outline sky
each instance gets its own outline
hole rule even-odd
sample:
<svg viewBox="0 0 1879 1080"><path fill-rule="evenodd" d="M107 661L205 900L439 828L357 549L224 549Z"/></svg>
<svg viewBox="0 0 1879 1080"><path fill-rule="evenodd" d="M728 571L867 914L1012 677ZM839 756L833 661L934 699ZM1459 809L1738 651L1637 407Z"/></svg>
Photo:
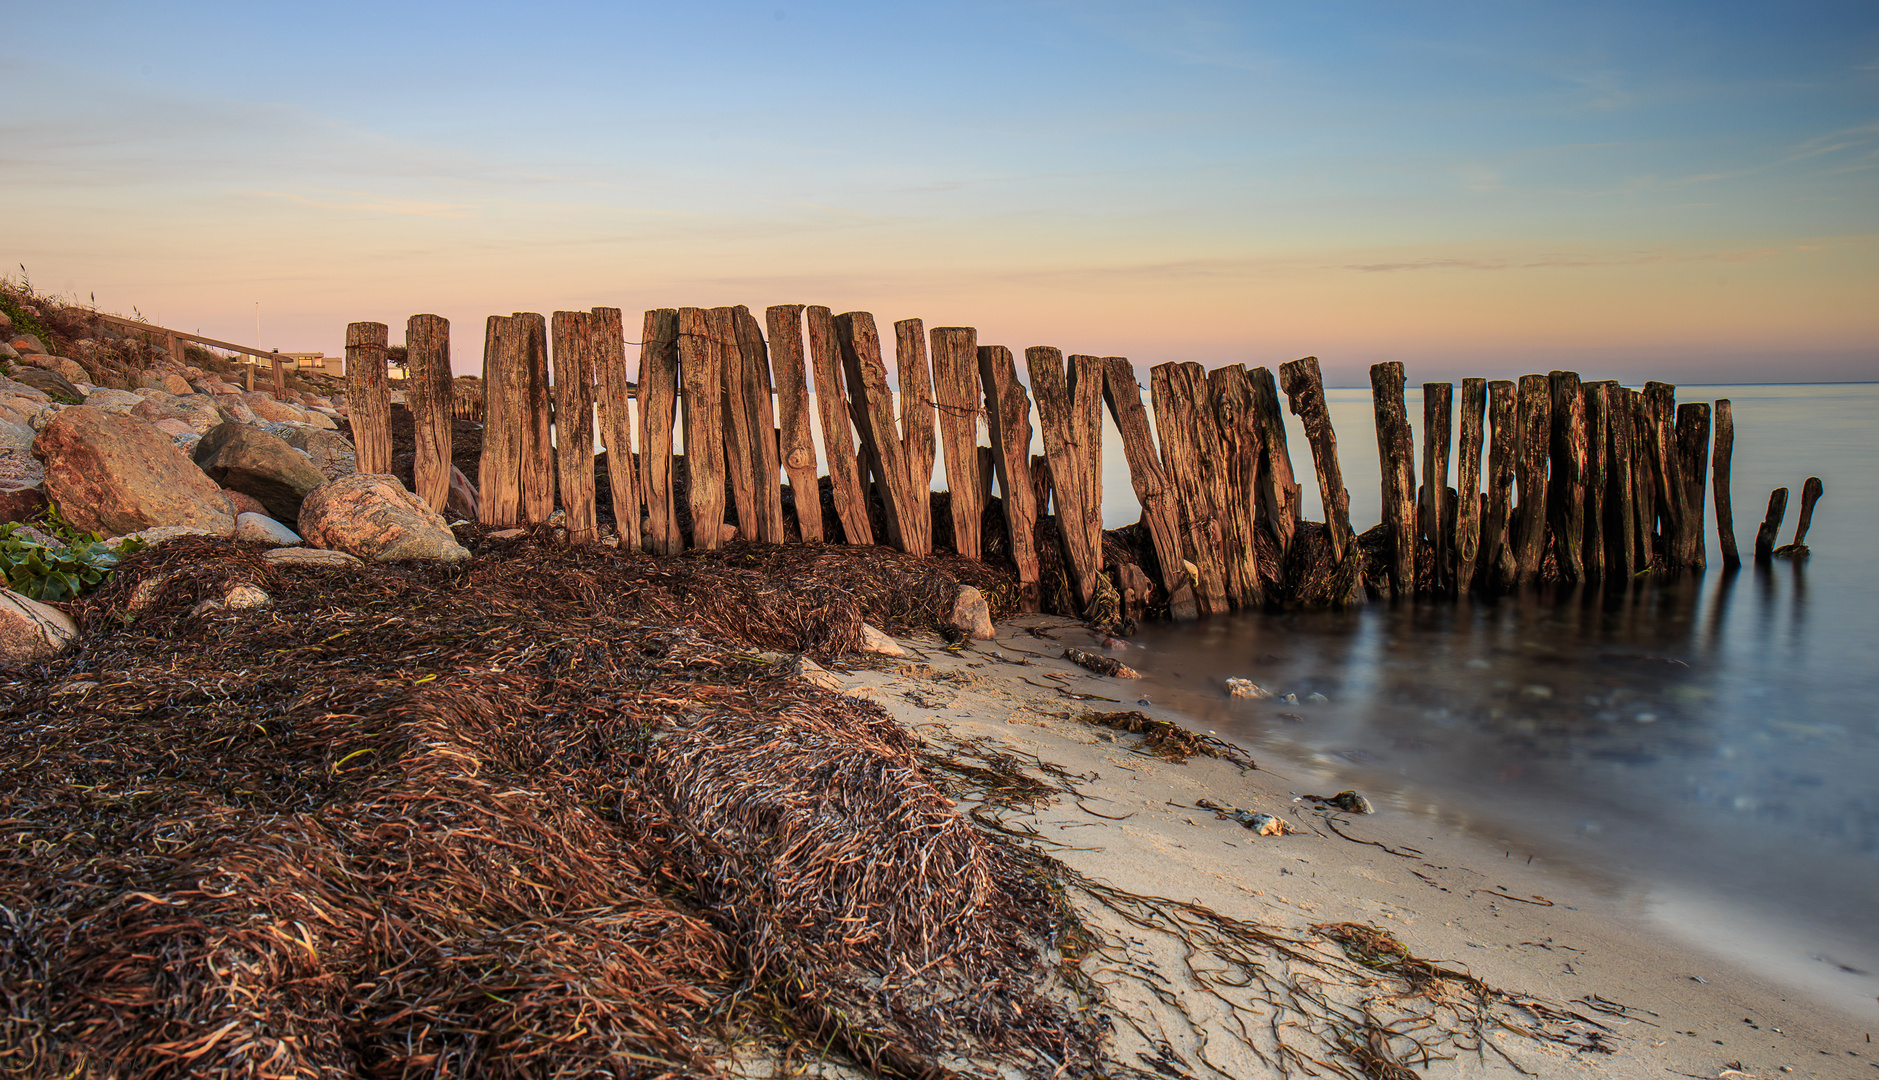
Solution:
<svg viewBox="0 0 1879 1080"><path fill-rule="evenodd" d="M1000 3L230 4L0 3L0 264L35 287L161 324L282 351L340 352L348 321L386 321L396 344L411 313L450 318L456 371L478 373L486 315L611 305L625 309L630 339L648 306L802 303L979 328L979 341L1163 361L1268 364L1316 354L1331 385L1364 385L1369 363L1404 360L1411 383L1572 367L1588 376L1698 383L1879 380L1879 3L1157 3L1027 0Z"/></svg>

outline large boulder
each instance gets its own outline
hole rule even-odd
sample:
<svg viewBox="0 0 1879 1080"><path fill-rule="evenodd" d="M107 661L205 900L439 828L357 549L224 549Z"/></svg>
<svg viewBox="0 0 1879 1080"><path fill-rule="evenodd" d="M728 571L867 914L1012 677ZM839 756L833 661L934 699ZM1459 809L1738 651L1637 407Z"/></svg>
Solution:
<svg viewBox="0 0 1879 1080"><path fill-rule="evenodd" d="M24 425L9 418L0 418L0 449L30 449L36 435L29 425Z"/></svg>
<svg viewBox="0 0 1879 1080"><path fill-rule="evenodd" d="M77 640L78 632L74 623L64 612L8 590L0 590L0 662L12 664L30 663L57 655Z"/></svg>
<svg viewBox="0 0 1879 1080"><path fill-rule="evenodd" d="M129 413L144 402L144 398L128 391L104 388L94 390L84 398L84 405L110 412Z"/></svg>
<svg viewBox="0 0 1879 1080"><path fill-rule="evenodd" d="M382 562L412 559L437 559L455 561L468 558L470 553L457 543L441 516L432 511L424 501L406 489L394 476L378 474L354 474L323 484L308 495L302 504L298 520L299 532L313 546L347 552L369 561Z"/></svg>
<svg viewBox="0 0 1879 1080"><path fill-rule="evenodd" d="M21 354L43 354L47 351L45 344L36 335L20 333L10 339L9 344Z"/></svg>
<svg viewBox="0 0 1879 1080"><path fill-rule="evenodd" d="M177 395L164 391L152 391L141 403L131 409L131 415L153 423L163 420L178 420L188 425L195 434L203 435L227 419L210 395L189 393Z"/></svg>
<svg viewBox="0 0 1879 1080"><path fill-rule="evenodd" d="M324 476L333 479L354 473L356 458L354 447L346 437L337 432L302 426L296 426L279 431L280 437L290 445L305 452Z"/></svg>
<svg viewBox="0 0 1879 1080"><path fill-rule="evenodd" d="M242 399L255 416L263 420L279 422L306 423L307 414L304 410L296 406L277 400L265 392L255 391L242 394Z"/></svg>
<svg viewBox="0 0 1879 1080"><path fill-rule="evenodd" d="M74 360L49 354L39 353L20 355L20 362L57 374L73 383L88 382L90 377L85 368Z"/></svg>
<svg viewBox="0 0 1879 1080"><path fill-rule="evenodd" d="M216 484L246 493L258 500L272 517L280 521L297 521L304 496L327 480L306 456L274 435L260 429L236 423L223 423L210 430L194 448L194 461Z"/></svg>
<svg viewBox="0 0 1879 1080"><path fill-rule="evenodd" d="M87 396L64 376L54 371L36 367L15 368L13 380L40 390L45 393L53 400L66 404L81 404Z"/></svg>
<svg viewBox="0 0 1879 1080"><path fill-rule="evenodd" d="M185 526L227 537L235 528L231 507L217 485L161 432L137 420L84 406L64 409L44 426L33 444L33 453L45 466L45 490L73 526L117 536L159 526Z"/></svg>

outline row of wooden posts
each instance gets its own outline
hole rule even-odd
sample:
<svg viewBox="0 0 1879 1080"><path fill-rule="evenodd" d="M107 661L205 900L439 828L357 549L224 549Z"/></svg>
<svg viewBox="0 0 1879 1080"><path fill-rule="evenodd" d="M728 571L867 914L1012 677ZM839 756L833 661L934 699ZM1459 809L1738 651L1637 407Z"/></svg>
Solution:
<svg viewBox="0 0 1879 1080"><path fill-rule="evenodd" d="M1361 537L1354 534L1319 364L1309 357L1269 369L1165 362L1149 373L1154 431L1129 360L1027 348L1028 393L1008 347L978 344L974 328L893 324L899 398L897 409L873 315L805 305L770 306L762 325L745 306L647 310L631 379L620 309L489 317L479 403L451 376L447 321L429 314L408 321L406 398L416 426L416 493L441 510L449 490L451 418L479 413L484 427L478 491L481 520L502 527L544 522L560 506L571 543L598 542L594 424L608 453L606 472L620 544L661 554L720 546L728 501L743 536L767 542L884 542L916 556L933 551L932 490L936 460L944 464L954 550L980 559L983 521L995 480L1025 609L1040 607L1039 518L1052 508L1070 598L1082 611L1107 588L1139 593L1153 586L1136 565L1105 565L1100 453L1104 407L1118 429L1141 514L1140 551L1176 615L1289 603L1310 591L1324 602L1361 600L1367 587L1399 596L1509 588L1542 581L1626 581L1641 571L1703 565L1706 474L1712 471L1724 560L1738 563L1727 487L1733 437L1729 401L1708 404L1676 404L1674 386L1653 382L1638 391L1560 371L1511 381L1463 380L1457 427L1451 384L1424 383L1421 478L1406 413L1402 364L1379 363L1370 370L1382 474L1383 524ZM347 329L348 398L360 472L391 471L385 324L353 323ZM1280 389L1304 427L1323 500L1324 523L1304 522L1279 403ZM682 427L690 535L683 535L674 475L674 434ZM817 479L826 471L841 536L826 536ZM1308 589L1298 564L1307 547L1323 572ZM1779 519L1774 502L1756 551L1766 558ZM1804 492L1799 545L1820 486L1812 479ZM871 493L884 509L885 535L877 537L868 513ZM1033 393L1045 454L1031 456ZM786 476L797 512L790 531L781 492ZM1458 475L1448 477L1451 432L1458 436ZM820 465L810 427L819 422L824 448Z"/></svg>

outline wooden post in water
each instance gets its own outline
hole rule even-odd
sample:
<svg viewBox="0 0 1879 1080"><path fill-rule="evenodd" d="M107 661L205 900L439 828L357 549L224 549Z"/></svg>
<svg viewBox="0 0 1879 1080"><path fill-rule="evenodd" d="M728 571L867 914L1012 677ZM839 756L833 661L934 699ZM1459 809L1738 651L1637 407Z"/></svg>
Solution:
<svg viewBox="0 0 1879 1080"><path fill-rule="evenodd" d="M930 332L934 387L942 452L947 480L955 549L963 558L980 559L982 550L981 521L990 490L983 482L978 456L977 425L981 409L976 330L968 327L934 327Z"/></svg>
<svg viewBox="0 0 1879 1080"><path fill-rule="evenodd" d="M1584 507L1583 512L1584 530L1581 558L1585 579L1603 581L1605 576L1605 507L1608 489L1607 458L1609 419L1606 412L1606 382L1594 382L1581 384L1581 406L1585 420Z"/></svg>
<svg viewBox="0 0 1879 1080"><path fill-rule="evenodd" d="M406 401L413 417L415 442L414 493L425 500L432 510L441 514L447 505L450 485L454 392L450 367L448 320L433 314L412 315L406 323L407 369Z"/></svg>
<svg viewBox="0 0 1879 1080"><path fill-rule="evenodd" d="M1515 512L1514 547L1517 582L1528 585L1538 579L1545 546L1548 500L1547 466L1550 448L1551 418L1551 383L1546 375L1523 375L1519 381L1518 399L1520 443L1516 464L1516 474L1519 490L1519 502Z"/></svg>
<svg viewBox="0 0 1879 1080"><path fill-rule="evenodd" d="M802 305L774 305L766 311L781 442L779 450L790 484L801 539L809 544L822 542L824 535L812 425L805 374L802 329Z"/></svg>
<svg viewBox="0 0 1879 1080"><path fill-rule="evenodd" d="M1161 462L1141 398L1141 388L1131 363L1124 357L1105 357L1104 363L1104 396L1121 437L1132 485L1155 548L1165 594L1172 596L1184 577L1178 498Z"/></svg>
<svg viewBox="0 0 1879 1080"><path fill-rule="evenodd" d="M593 315L585 312L555 311L551 317L554 371L555 433L554 446L560 493L569 543L585 547L599 541L596 515L593 416Z"/></svg>
<svg viewBox="0 0 1879 1080"><path fill-rule="evenodd" d="M1788 496L1788 489L1784 487L1772 490L1764 519L1758 531L1755 546L1755 558L1760 564L1769 561L1772 555L1779 528L1784 517Z"/></svg>
<svg viewBox="0 0 1879 1080"><path fill-rule="evenodd" d="M1027 368L1036 400L1039 423L1054 488L1057 520L1078 610L1086 610L1095 595L1095 582L1102 569L1100 446L1103 375L1100 359L1085 355L1071 356L1067 375L1061 351L1051 346L1034 346L1026 349Z"/></svg>
<svg viewBox="0 0 1879 1080"><path fill-rule="evenodd" d="M1430 540L1433 562L1428 575L1432 590L1441 593L1454 592L1453 566L1456 522L1447 516L1448 470L1451 438L1453 385L1448 383L1425 382L1423 389L1424 431L1422 481L1420 512L1423 534Z"/></svg>
<svg viewBox="0 0 1879 1080"><path fill-rule="evenodd" d="M890 543L911 555L924 556L931 553L931 521L925 492L916 491L896 423L892 392L888 382L873 314L859 311L838 315L834 321L852 401L860 407L857 426L873 470L881 485Z"/></svg>
<svg viewBox="0 0 1879 1080"><path fill-rule="evenodd" d="M1604 564L1609 575L1627 585L1638 569L1636 529L1637 518L1634 453L1635 418L1631 392L1615 381L1601 384L1606 433L1607 506L1604 525L1606 542Z"/></svg>
<svg viewBox="0 0 1879 1080"><path fill-rule="evenodd" d="M1683 485L1681 523L1678 535L1677 563L1682 566L1699 568L1706 565L1706 550L1704 529L1708 472L1711 410L1707 403L1686 403L1678 408L1676 430L1679 471Z"/></svg>
<svg viewBox="0 0 1879 1080"><path fill-rule="evenodd" d="M1212 496L1212 486L1202 463L1209 450L1200 429L1200 413L1207 401L1204 379L1198 366L1171 362L1152 367L1150 387L1164 463L1177 495L1184 538L1184 553L1200 572L1194 584L1196 602L1202 615L1229 610L1223 570L1219 559L1225 535Z"/></svg>
<svg viewBox="0 0 1879 1080"><path fill-rule="evenodd" d="M851 545L870 545L874 543L863 481L857 462L857 451L843 384L842 361L834 317L828 308L819 305L806 308L811 363L814 373L816 402L824 437L824 452L828 462L833 500L843 528L845 541Z"/></svg>
<svg viewBox="0 0 1879 1080"><path fill-rule="evenodd" d="M1552 531L1559 575L1565 582L1579 582L1585 579L1582 556L1585 534L1585 468L1588 455L1586 421L1580 376L1575 372L1555 370L1549 374L1552 420L1550 446L1551 472L1549 482L1548 523Z"/></svg>
<svg viewBox="0 0 1879 1080"><path fill-rule="evenodd" d="M627 373L622 311L615 307L594 307L591 312L594 373L598 400L606 404L600 413L602 425L601 436L607 450L609 490L620 549L638 553L642 548L641 486L631 421L634 390Z"/></svg>
<svg viewBox="0 0 1879 1080"><path fill-rule="evenodd" d="M1678 568L1682 565L1678 557L1683 525L1686 491L1676 433L1675 387L1671 384L1647 382L1643 392L1649 435L1648 448L1653 477L1654 502L1661 527L1657 546L1667 568Z"/></svg>
<svg viewBox="0 0 1879 1080"><path fill-rule="evenodd" d="M1516 385L1511 380L1494 380L1487 385L1489 433L1490 438L1478 576L1481 586L1486 589L1504 588L1518 580L1513 557L1511 522L1514 478L1520 443Z"/></svg>
<svg viewBox="0 0 1879 1080"><path fill-rule="evenodd" d="M1035 529L1038 510L1030 473L1029 446L1031 433L1029 400L1017 376L1014 360L1007 346L982 346L978 346L978 361L985 398L993 452L1010 539L1012 557L1019 576L1021 610L1029 613L1041 610L1040 567L1035 545Z"/></svg>
<svg viewBox="0 0 1879 1080"><path fill-rule="evenodd" d="M386 367L387 325L376 322L357 322L348 325L346 335L346 357L348 410L355 450L356 470L361 473L388 474L392 472L392 446L390 428L390 406Z"/></svg>
<svg viewBox="0 0 1879 1080"><path fill-rule="evenodd" d="M684 549L673 486L673 436L677 409L679 309L648 309L644 315L639 375L641 478L647 517L646 542L654 554L676 554Z"/></svg>
<svg viewBox="0 0 1879 1080"><path fill-rule="evenodd" d="M929 368L926 333L921 318L896 321L896 369L899 394L902 459L908 475L911 511L922 521L930 552L932 530L931 491L936 452L934 391Z"/></svg>
<svg viewBox="0 0 1879 1080"><path fill-rule="evenodd" d="M1480 378L1465 378L1462 383L1459 420L1457 475L1454 482L1457 495L1457 517L1455 525L1455 566L1453 580L1456 591L1465 593L1473 586L1477 560L1481 553L1483 515L1484 511L1481 474L1484 424L1487 402L1487 380Z"/></svg>
<svg viewBox="0 0 1879 1080"><path fill-rule="evenodd" d="M1278 401L1278 390L1272 371L1262 366L1249 371L1253 394L1253 414L1260 433L1261 455L1256 486L1256 506L1258 519L1269 529L1278 546L1282 558L1290 549L1292 539L1301 518L1301 496L1290 459L1286 432Z"/></svg>
<svg viewBox="0 0 1879 1080"><path fill-rule="evenodd" d="M1335 562L1341 564L1354 537L1348 516L1349 494L1343 483L1337 453L1336 437L1330 419L1317 358L1309 356L1281 365L1280 384L1287 396L1291 413L1300 417L1312 450L1330 548Z"/></svg>
<svg viewBox="0 0 1879 1080"><path fill-rule="evenodd" d="M556 498L551 427L552 423L546 319L537 313L515 313L522 343L521 374L523 378L520 419L523 425L522 454L520 465L523 524L545 523L554 511Z"/></svg>
<svg viewBox="0 0 1879 1080"><path fill-rule="evenodd" d="M719 320L707 309L680 307L678 348L689 502L693 523L692 548L712 550L721 547L726 497L723 434L720 342L729 328L729 319Z"/></svg>
<svg viewBox="0 0 1879 1080"><path fill-rule="evenodd" d="M1264 606L1265 592L1258 565L1257 482L1261 454L1260 429L1255 413L1252 380L1241 363L1219 367L1208 374L1208 386L1221 445L1225 485L1220 508L1224 535L1223 567L1229 596L1242 607Z"/></svg>
<svg viewBox="0 0 1879 1080"><path fill-rule="evenodd" d="M1632 526L1636 570L1642 572L1658 568L1659 564L1655 533L1658 499L1652 444L1654 436L1649 407L1641 391L1626 391L1632 415L1631 451L1633 467L1634 519Z"/></svg>
<svg viewBox="0 0 1879 1080"><path fill-rule="evenodd" d="M1811 520L1816 503L1824 493L1824 487L1819 477L1809 477L1803 485L1802 500L1795 534L1791 544L1781 551L1794 557L1805 557L1808 553L1805 543L1806 535L1811 525Z"/></svg>
<svg viewBox="0 0 1879 1080"><path fill-rule="evenodd" d="M1370 368L1382 483L1382 517L1389 530L1391 545L1390 575L1393 598L1413 597L1417 588L1417 543L1414 454L1413 441L1407 418L1404 396L1405 372L1401 362L1382 362Z"/></svg>
<svg viewBox="0 0 1879 1080"><path fill-rule="evenodd" d="M1712 464L1712 479L1715 504L1715 516L1721 552L1725 568L1735 568L1741 565L1733 524L1730 481L1733 434L1732 405L1730 399L1718 399L1715 403L1714 419L1715 423Z"/></svg>
<svg viewBox="0 0 1879 1080"><path fill-rule="evenodd" d="M484 407L484 435L479 466L479 517L483 523L508 528L521 522L520 460L524 426L522 415L522 385L526 377L521 368L522 341L520 323L513 318L493 315L487 318L483 371Z"/></svg>

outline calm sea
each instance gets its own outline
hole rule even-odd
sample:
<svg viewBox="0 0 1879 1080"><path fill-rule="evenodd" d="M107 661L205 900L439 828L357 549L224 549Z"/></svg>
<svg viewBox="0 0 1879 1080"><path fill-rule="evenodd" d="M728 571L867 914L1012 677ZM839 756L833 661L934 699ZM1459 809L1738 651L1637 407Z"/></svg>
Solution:
<svg viewBox="0 0 1879 1080"><path fill-rule="evenodd" d="M1879 545L1879 384L1680 387L1678 401L1732 400L1736 426L1733 486L1738 543L1748 555L1771 488L1790 487L1790 509L1780 542L1791 539L1802 481L1818 475L1826 486L1809 535L1810 559L1724 572L1709 512L1709 570L1611 595L1572 592L1472 601L1374 603L1345 612L1217 617L1192 626L1144 626L1129 660L1146 674L1145 694L1258 751L1263 766L1297 778L1299 790L1355 785L1387 812L1435 815L1611 892L1632 897L1669 929L1871 1018L1879 1010ZM1357 530L1379 521L1380 481L1368 390L1328 392ZM1104 448L1105 515L1113 528L1138 514L1114 434ZM1322 705L1228 699L1224 678L1247 677L1280 693L1324 694ZM1306 442L1290 417L1294 467L1305 487L1305 516L1322 517Z"/></svg>

